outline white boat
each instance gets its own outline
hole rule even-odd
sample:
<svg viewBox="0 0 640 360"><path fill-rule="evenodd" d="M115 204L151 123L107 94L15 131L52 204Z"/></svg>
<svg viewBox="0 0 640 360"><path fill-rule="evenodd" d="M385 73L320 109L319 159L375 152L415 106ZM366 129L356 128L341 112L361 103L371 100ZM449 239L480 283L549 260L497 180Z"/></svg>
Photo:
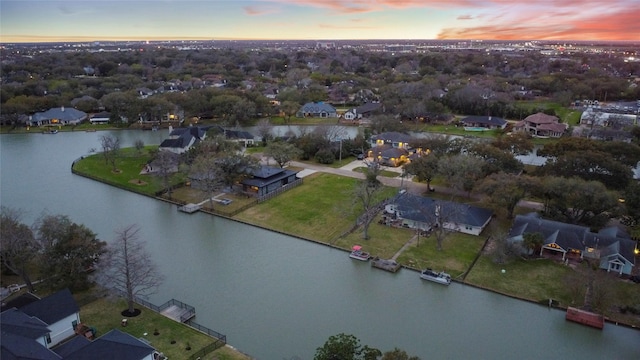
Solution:
<svg viewBox="0 0 640 360"><path fill-rule="evenodd" d="M449 285L451 282L451 276L448 274L444 272L436 272L429 268L427 268L421 272L420 277L422 279L431 281L439 283L445 285Z"/></svg>
<svg viewBox="0 0 640 360"><path fill-rule="evenodd" d="M362 247L358 245L354 245L352 248L352 251L349 256L350 258L363 261L368 261L371 257L371 255L367 252L362 251Z"/></svg>

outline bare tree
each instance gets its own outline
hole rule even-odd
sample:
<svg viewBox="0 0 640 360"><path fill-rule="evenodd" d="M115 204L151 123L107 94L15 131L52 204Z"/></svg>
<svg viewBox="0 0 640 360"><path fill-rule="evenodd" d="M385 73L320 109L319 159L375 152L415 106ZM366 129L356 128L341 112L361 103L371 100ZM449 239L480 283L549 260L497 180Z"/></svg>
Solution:
<svg viewBox="0 0 640 360"><path fill-rule="evenodd" d="M120 148L120 139L114 136L110 135L103 135L100 139L103 155L106 164L111 164L113 172L117 170L116 165L116 161Z"/></svg>
<svg viewBox="0 0 640 360"><path fill-rule="evenodd" d="M172 174L178 171L178 155L168 151L159 151L156 157L152 163L152 166L156 167L157 172L158 176L162 179L163 186L167 191L169 197L171 200L172 192L172 188L170 183L170 179Z"/></svg>
<svg viewBox="0 0 640 360"><path fill-rule="evenodd" d="M379 194L383 188L382 184L378 178L380 171L380 166L378 162L369 163L365 173L365 179L357 183L353 193L355 202L362 206L363 214L360 219L363 226L363 239L369 239L368 230L371 223L377 214L376 207Z"/></svg>
<svg viewBox="0 0 640 360"><path fill-rule="evenodd" d="M259 120L257 124L257 132L261 139L264 145L266 146L268 141L272 136L272 134L273 126L268 118L264 118L264 119Z"/></svg>
<svg viewBox="0 0 640 360"><path fill-rule="evenodd" d="M22 213L18 210L2 206L1 210L0 221L0 252L3 265L8 269L22 278L30 292L34 292L34 288L28 272L29 266L34 258L34 254L38 251L39 247L31 229L26 225L21 222Z"/></svg>
<svg viewBox="0 0 640 360"><path fill-rule="evenodd" d="M138 225L133 224L116 231L117 236L114 242L108 246L108 255L105 260L106 266L104 273L106 282L105 286L109 287L125 295L128 305L127 311L131 314L135 314L134 303L136 297L155 293L163 280L163 276L159 272L149 253L145 249L145 243L139 239L140 229Z"/></svg>
<svg viewBox="0 0 640 360"><path fill-rule="evenodd" d="M223 176L217 164L217 158L213 156L206 156L202 155L197 157L191 166L189 172L189 176L192 180L192 187L196 187L206 192L208 198L213 206L213 198L214 192L222 187L224 183Z"/></svg>

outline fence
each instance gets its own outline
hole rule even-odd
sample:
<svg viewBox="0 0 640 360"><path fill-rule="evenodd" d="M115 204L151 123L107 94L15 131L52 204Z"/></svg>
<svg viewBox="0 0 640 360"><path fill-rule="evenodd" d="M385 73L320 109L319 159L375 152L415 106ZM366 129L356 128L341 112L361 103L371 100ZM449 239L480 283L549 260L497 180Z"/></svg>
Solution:
<svg viewBox="0 0 640 360"><path fill-rule="evenodd" d="M284 186L279 188L274 191L264 195L258 198L258 203L260 203L270 199L284 192L300 185L304 182L302 178L300 178Z"/></svg>

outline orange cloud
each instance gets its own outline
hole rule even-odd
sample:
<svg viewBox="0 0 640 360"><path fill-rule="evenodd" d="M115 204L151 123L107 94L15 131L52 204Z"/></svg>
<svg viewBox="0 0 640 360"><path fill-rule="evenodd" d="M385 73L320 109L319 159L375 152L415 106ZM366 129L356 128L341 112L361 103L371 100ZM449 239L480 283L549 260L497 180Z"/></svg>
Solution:
<svg viewBox="0 0 640 360"><path fill-rule="evenodd" d="M623 2L607 2L592 0L591 4L608 5L599 10L588 12L592 9L579 8L569 11L565 8L545 9L529 9L528 13L498 13L485 21L492 25L482 25L470 27L452 27L443 29L438 35L437 39L485 39L510 40L640 40L640 22L636 19L640 18L640 8L636 7L623 6ZM574 0L565 0L560 3L564 5L575 2ZM505 3L512 0L493 0Z"/></svg>
<svg viewBox="0 0 640 360"><path fill-rule="evenodd" d="M457 20L469 20L473 19L473 16L469 15L462 15L457 17Z"/></svg>

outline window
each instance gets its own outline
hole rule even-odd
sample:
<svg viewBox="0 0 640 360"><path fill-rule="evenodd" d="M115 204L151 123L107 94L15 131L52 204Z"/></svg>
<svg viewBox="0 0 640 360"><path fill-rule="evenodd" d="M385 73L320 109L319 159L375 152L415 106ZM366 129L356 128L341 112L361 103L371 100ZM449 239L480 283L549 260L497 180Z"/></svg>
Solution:
<svg viewBox="0 0 640 360"><path fill-rule="evenodd" d="M46 337L46 343L49 344L52 342L49 332L48 334L47 332Z"/></svg>
<svg viewBox="0 0 640 360"><path fill-rule="evenodd" d="M77 328L78 322L77 320L73 320L72 323L72 328L75 330Z"/></svg>
<svg viewBox="0 0 640 360"><path fill-rule="evenodd" d="M609 269L615 271L620 271L622 266L620 263L615 262L611 262L609 266Z"/></svg>

